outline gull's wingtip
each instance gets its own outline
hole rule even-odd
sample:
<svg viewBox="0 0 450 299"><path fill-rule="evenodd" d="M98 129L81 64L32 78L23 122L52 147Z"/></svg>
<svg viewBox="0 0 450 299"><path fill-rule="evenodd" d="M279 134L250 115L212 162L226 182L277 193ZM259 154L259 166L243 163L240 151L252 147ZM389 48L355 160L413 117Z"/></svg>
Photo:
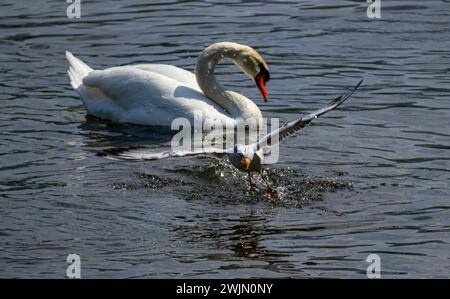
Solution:
<svg viewBox="0 0 450 299"><path fill-rule="evenodd" d="M355 85L355 89L360 88L358 87L362 84L363 80L364 79L360 79L360 80L356 86Z"/></svg>

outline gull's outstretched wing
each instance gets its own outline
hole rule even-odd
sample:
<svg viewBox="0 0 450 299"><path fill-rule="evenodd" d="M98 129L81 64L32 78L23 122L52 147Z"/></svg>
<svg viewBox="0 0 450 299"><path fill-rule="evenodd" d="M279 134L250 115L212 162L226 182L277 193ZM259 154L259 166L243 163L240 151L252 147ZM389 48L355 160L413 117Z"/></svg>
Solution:
<svg viewBox="0 0 450 299"><path fill-rule="evenodd" d="M131 160L135 161L152 160L158 160L173 157L193 156L200 155L206 155L218 157L222 157L227 153L226 149L211 147L201 148L193 150L172 150L171 147L162 147L152 148L140 146L134 146L136 147L114 148L103 150L97 153L97 155L116 160Z"/></svg>
<svg viewBox="0 0 450 299"><path fill-rule="evenodd" d="M273 131L265 136L259 140L257 144L257 148L262 148L266 146L270 146L281 140L302 129L306 126L313 120L326 113L336 108L349 98L356 90L361 84L363 80L360 80L356 86L353 89L346 93L337 97L325 106L309 114L304 116L299 119L285 124L278 129Z"/></svg>

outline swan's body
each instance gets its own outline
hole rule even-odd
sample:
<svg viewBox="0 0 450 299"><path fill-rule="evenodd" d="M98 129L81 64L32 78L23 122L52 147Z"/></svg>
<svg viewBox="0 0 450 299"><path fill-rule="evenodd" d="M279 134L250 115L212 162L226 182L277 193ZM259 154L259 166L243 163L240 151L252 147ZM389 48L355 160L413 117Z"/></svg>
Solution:
<svg viewBox="0 0 450 299"><path fill-rule="evenodd" d="M181 117L186 118L192 121L201 114L203 121L208 119L221 121L225 126L233 126L243 120L255 120L259 125L262 118L260 110L254 102L240 94L226 89L216 81L214 74L215 67L221 59L229 59L235 62L246 74L254 79L266 99L265 83L269 78L267 65L263 59L256 51L249 47L233 43L224 42L212 45L204 50L198 61L195 74L175 66L159 64L148 64L114 67L103 70L94 70L69 52L65 53L70 65L68 72L71 80L71 85L79 94L84 104L88 114L115 122L159 126L171 126L173 119Z"/></svg>

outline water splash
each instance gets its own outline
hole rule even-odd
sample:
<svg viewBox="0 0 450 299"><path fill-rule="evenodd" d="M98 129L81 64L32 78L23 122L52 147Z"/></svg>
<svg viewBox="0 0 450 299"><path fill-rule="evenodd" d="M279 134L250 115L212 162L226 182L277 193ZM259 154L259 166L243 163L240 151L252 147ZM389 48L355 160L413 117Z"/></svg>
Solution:
<svg viewBox="0 0 450 299"><path fill-rule="evenodd" d="M323 200L328 193L352 188L351 182L347 182L340 179L327 177L311 177L299 170L271 168L265 170L270 181L276 189L276 194L271 194L267 192L265 184L258 174L253 175L256 184L256 188L251 189L247 181L247 174L239 172L225 160L213 160L205 158L205 163L193 165L177 167L164 176L146 173L135 173L132 181L115 183L111 186L116 189L127 190L149 189L156 190L170 188L180 194L187 200L200 200L223 201L229 203L246 201L251 202L264 202L278 206L301 207L310 202Z"/></svg>

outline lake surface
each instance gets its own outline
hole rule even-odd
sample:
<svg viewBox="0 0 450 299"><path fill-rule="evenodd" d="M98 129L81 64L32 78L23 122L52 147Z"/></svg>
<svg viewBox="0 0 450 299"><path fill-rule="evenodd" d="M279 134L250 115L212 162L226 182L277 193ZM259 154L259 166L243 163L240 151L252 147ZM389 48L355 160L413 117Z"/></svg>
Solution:
<svg viewBox="0 0 450 299"><path fill-rule="evenodd" d="M1 0L0 12L0 277L39 278L62 278L66 276L67 255L74 252L80 256L82 278L191 278L308 277L366 278L367 255L374 253L380 255L382 278L448 278L450 274L450 38L450 1L382 1L381 19L368 19L365 1L245 1L175 1L81 1L82 19L67 19L65 1L23 1ZM98 121L86 120L82 102L69 83L64 51L69 50L95 68L142 63L168 63L193 71L198 56L207 45L221 41L233 41L253 46L264 56L270 67L269 102L264 103L253 83L231 64L224 64L220 69L219 81L255 100L265 115L287 121L320 107L363 77L364 84L347 103L281 145L279 162L268 169L269 177L282 192L278 201L262 192L248 192L246 177L233 169L228 162L210 158L193 157L138 163L108 160L95 154L101 149L131 145L165 144L171 138L167 131L143 127L117 126Z"/></svg>

